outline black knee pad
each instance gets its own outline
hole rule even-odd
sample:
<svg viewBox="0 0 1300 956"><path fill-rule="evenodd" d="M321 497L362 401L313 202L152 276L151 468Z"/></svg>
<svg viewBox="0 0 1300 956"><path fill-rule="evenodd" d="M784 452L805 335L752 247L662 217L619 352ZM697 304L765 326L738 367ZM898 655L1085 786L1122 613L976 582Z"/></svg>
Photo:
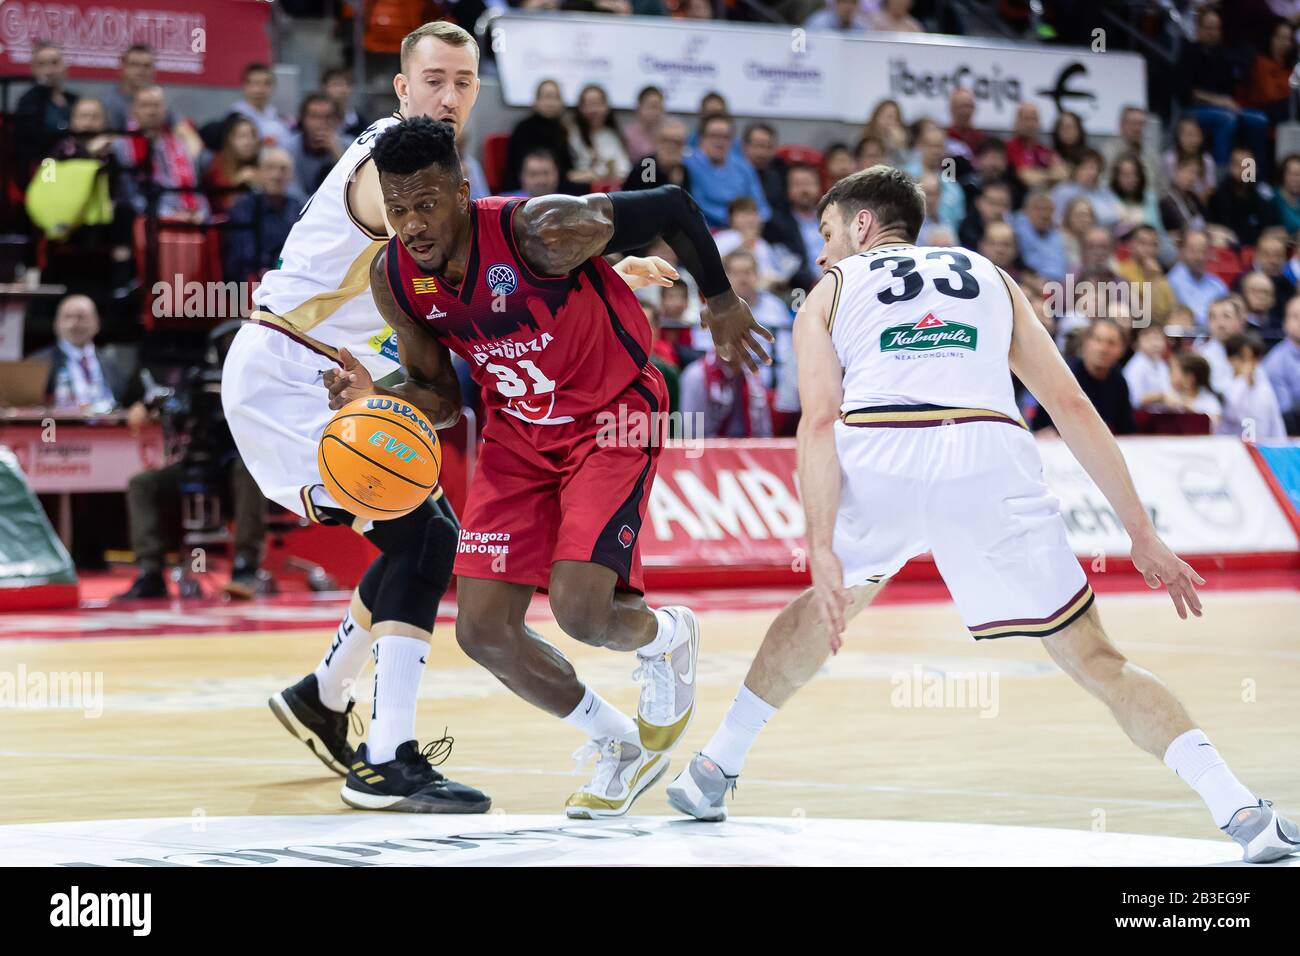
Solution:
<svg viewBox="0 0 1300 956"><path fill-rule="evenodd" d="M373 621L398 621L431 631L440 600L449 585L459 536L459 524L451 505L443 499L427 500L413 512L400 518L374 523L365 536L383 552L383 577L370 607Z"/></svg>
<svg viewBox="0 0 1300 956"><path fill-rule="evenodd" d="M357 586L358 595L362 603L368 610L374 607L387 565L387 558L381 553L369 566Z"/></svg>
<svg viewBox="0 0 1300 956"><path fill-rule="evenodd" d="M450 582L459 539L460 525L453 509L444 497L434 503L433 513L425 526L425 534L418 565L418 574L440 595L445 592Z"/></svg>
<svg viewBox="0 0 1300 956"><path fill-rule="evenodd" d="M432 632L442 592L422 579L418 571L420 552L413 547L399 552L386 554L384 575L371 610L372 620L376 626L382 622L400 622L424 632Z"/></svg>

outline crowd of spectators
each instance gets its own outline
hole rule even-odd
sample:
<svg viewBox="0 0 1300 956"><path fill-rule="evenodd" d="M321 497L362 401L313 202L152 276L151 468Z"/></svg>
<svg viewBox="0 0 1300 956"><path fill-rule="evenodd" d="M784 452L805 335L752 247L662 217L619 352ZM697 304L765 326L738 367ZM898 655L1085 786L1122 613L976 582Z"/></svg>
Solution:
<svg viewBox="0 0 1300 956"><path fill-rule="evenodd" d="M639 291L656 332L655 360L671 378L677 411L700 414L708 434L737 437L792 433L799 411L790 330L799 297L819 280L817 199L836 178L877 163L899 165L922 183L930 207L919 242L974 248L1008 271L1029 295L1079 380L1116 433L1151 427L1204 428L1265 438L1300 430L1300 306L1294 302L1300 270L1300 155L1274 162L1273 128L1290 92L1277 78L1290 75L1296 57L1295 26L1279 19L1251 49L1225 45L1223 17L1214 7L1203 7L1182 56L1178 114L1172 122L1132 105L1118 117L1119 135L1100 142L1073 111L1061 111L1048 127L1034 102L1019 103L1011 132L1001 137L983 126L976 97L962 88L952 93L945 116L908 116L894 99L870 105L863 126L843 142L782 144L773 124L734 117L722 92L709 93L685 120L666 112L664 91L647 86L627 115L616 115L603 88L589 84L567 105L556 81L539 83L530 113L508 130L473 130L478 145L490 136L506 137L501 167L486 171L476 150L465 154L472 195L574 193L678 184L694 197L711 226L733 284L777 338L773 367L752 375L719 360L701 323L695 281L685 271L674 288ZM75 95L57 46L42 46L31 60L38 83L18 103L23 163L34 178L46 159L97 158L108 168L116 217L95 239L107 245L104 267L133 259L131 224L148 210L171 223L220 225L223 278L252 281L271 268L299 210L367 120L355 110L349 73L331 69L290 118L273 107L274 73L262 63L245 67L240 98L202 126L171 113L148 47L133 46L122 55L120 84L100 100ZM905 2L835 3L808 13L809 24L836 29L921 29ZM1026 393L1021 408L1032 428L1049 430L1052 424ZM673 259L662 244L645 251Z"/></svg>

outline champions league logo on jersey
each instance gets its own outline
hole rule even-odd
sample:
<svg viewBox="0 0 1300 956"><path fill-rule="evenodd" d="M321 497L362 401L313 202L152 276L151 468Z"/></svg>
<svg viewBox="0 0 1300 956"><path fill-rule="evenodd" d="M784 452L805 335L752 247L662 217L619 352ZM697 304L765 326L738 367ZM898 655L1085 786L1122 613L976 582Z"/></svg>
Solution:
<svg viewBox="0 0 1300 956"><path fill-rule="evenodd" d="M512 267L503 263L498 263L493 265L486 271L485 280L489 292L494 296L511 294L517 289L517 276Z"/></svg>

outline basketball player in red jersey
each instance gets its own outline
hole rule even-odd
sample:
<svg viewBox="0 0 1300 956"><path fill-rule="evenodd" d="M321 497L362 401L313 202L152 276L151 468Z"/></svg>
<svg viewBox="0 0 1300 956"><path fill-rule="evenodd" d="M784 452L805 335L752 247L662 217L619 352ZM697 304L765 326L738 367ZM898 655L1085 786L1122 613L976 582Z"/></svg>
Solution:
<svg viewBox="0 0 1300 956"><path fill-rule="evenodd" d="M625 193L470 201L449 124L414 117L393 126L377 140L373 156L394 238L374 257L370 282L378 309L395 331L407 381L401 396L437 420L461 403L448 349L464 357L486 397L484 443L468 495L455 568L458 581L457 639L463 649L523 699L571 723L592 740L578 753L597 757L594 778L569 799L565 812L576 818L619 816L668 768L668 757L693 715L700 626L687 607L648 608L644 601L637 541L656 465L667 401L663 377L648 360L651 332L634 294L601 255L640 248L662 235L697 280L708 305L707 322L719 352L752 368L769 360L760 339L773 340L730 286L703 216L691 198L676 185ZM642 690L635 722L583 684L560 652L525 625L525 613L537 588L548 589L551 608L565 633L589 645L637 653ZM363 367L344 360L344 370L329 380L334 407L377 391ZM602 441L610 422L626 423L621 440Z"/></svg>

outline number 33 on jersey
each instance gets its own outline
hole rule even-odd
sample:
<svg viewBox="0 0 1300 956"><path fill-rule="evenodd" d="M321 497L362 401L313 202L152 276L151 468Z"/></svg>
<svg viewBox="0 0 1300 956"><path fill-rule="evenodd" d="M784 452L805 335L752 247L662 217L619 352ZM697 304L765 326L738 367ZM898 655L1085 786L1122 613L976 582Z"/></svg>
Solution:
<svg viewBox="0 0 1300 956"><path fill-rule="evenodd" d="M834 346L845 371L843 412L865 407L926 405L989 408L1017 419L1008 360L1012 328L1011 298L1001 275L990 261L969 250L941 247L898 246L875 249L842 260L828 272L836 286L829 327Z"/></svg>

